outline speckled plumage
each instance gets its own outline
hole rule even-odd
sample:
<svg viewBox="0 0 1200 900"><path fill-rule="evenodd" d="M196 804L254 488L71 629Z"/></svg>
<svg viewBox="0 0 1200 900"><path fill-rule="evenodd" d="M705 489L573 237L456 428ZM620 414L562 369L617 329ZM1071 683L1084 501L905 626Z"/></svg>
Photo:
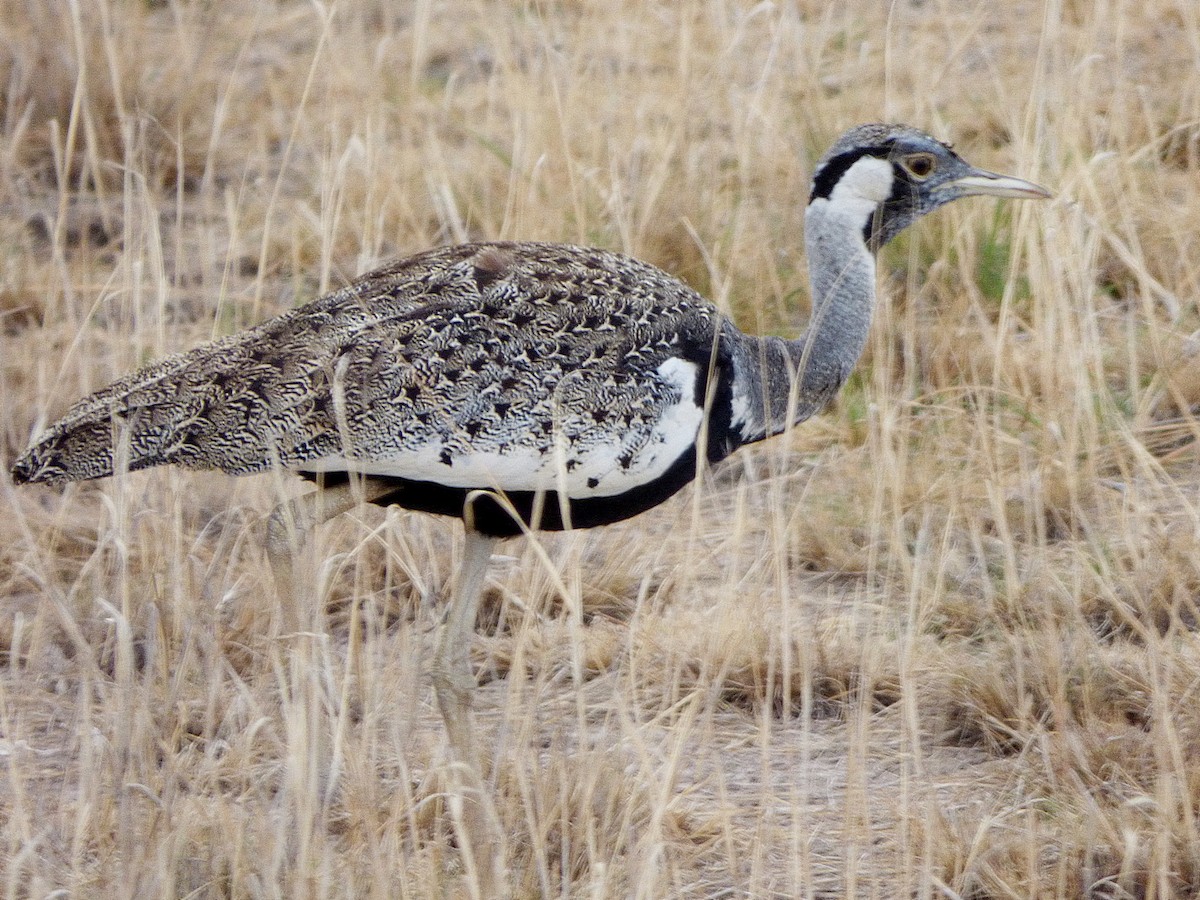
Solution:
<svg viewBox="0 0 1200 900"><path fill-rule="evenodd" d="M747 336L692 289L654 266L609 251L540 243L476 243L431 250L371 272L343 289L249 330L149 365L74 405L13 466L15 481L61 483L170 463L243 475L278 467L336 482L350 471L385 478L396 489L380 500L456 516L471 489L504 491L522 518L541 528L602 524L637 513L664 499L694 477L699 455L716 462L744 443L777 433L819 410L846 380L865 343L874 301L874 248L929 210L969 193L1002 193L979 183L992 178L1013 196L1034 196L1027 183L973 170L945 145L905 126L863 126L844 135L818 165L805 219L814 298L813 320L798 341ZM520 530L502 508L473 524L494 535ZM935 159L942 170L915 176L904 160ZM547 512L533 521L539 495Z"/></svg>
<svg viewBox="0 0 1200 900"><path fill-rule="evenodd" d="M654 454L655 425L670 405L681 401L679 386L655 371L671 356L690 358L706 369L725 318L690 288L653 266L610 252L546 243L467 244L428 251L373 272L340 291L246 331L162 360L77 403L16 465L18 481L64 482L112 475L114 422L127 441L129 469L171 463L243 475L265 470L276 464L299 471L351 468L371 472L390 459L425 449L437 462L412 473L461 487L545 490L592 458L612 462L605 471L593 465L585 477L602 493L605 480L637 468ZM545 457L545 483L490 484L456 478L456 468L480 452ZM704 394L704 378L693 389Z"/></svg>

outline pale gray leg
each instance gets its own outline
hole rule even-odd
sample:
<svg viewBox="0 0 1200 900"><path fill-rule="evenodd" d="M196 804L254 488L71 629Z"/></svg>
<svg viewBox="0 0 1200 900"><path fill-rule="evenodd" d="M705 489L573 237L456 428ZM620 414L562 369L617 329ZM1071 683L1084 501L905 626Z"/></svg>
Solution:
<svg viewBox="0 0 1200 900"><path fill-rule="evenodd" d="M386 494L392 488L385 482L364 478L308 493L277 506L267 519L265 540L267 553L283 614L283 634L296 633L304 617L302 606L308 598L302 598L297 590L296 567L309 534L315 527L365 502L370 502Z"/></svg>
<svg viewBox="0 0 1200 900"><path fill-rule="evenodd" d="M438 638L431 670L433 684L446 729L451 760L452 786L451 803L469 877L473 876L478 897L488 900L508 895L503 833L491 794L484 786L471 708L476 681L470 665L470 645L475 633L475 621L484 591L488 566L496 540L468 527L458 584Z"/></svg>
<svg viewBox="0 0 1200 900"><path fill-rule="evenodd" d="M321 612L310 574L315 568L304 551L313 528L367 500L383 496L387 486L367 478L356 484L335 485L278 505L265 524L265 543L274 578L280 610L278 630L286 640L272 642L273 665L280 674L280 699L286 739L284 784L296 853L301 855L320 829L330 796L338 782L338 759L329 715L337 701L330 697L324 674L327 660L318 623Z"/></svg>
<svg viewBox="0 0 1200 900"><path fill-rule="evenodd" d="M485 536L468 526L459 578L437 641L430 673L448 737L452 787L450 803L473 895L482 900L509 896L502 830L492 797L483 783L471 709L476 682L470 666L469 652L495 538ZM364 478L358 484L348 483L310 493L275 507L266 524L266 548L284 613L283 633L295 634L301 630L302 604L311 600L297 592L296 563L310 530L361 503L380 498L391 489L386 483ZM302 653L292 654L292 665L303 664Z"/></svg>

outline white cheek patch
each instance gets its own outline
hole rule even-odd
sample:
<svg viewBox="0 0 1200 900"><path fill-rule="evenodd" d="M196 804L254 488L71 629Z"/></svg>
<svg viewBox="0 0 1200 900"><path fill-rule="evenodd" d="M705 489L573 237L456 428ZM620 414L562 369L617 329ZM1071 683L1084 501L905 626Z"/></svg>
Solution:
<svg viewBox="0 0 1200 900"><path fill-rule="evenodd" d="M832 203L860 200L876 204L884 202L891 194L894 178L892 165L888 160L870 156L863 156L850 166L837 182L830 197Z"/></svg>
<svg viewBox="0 0 1200 900"><path fill-rule="evenodd" d="M836 229L829 227L836 223L848 230L862 231L870 221L875 211L891 194L894 178L891 162L874 157L864 156L849 167L836 184L828 199L819 197L810 202L805 213L806 221L815 219L824 223L815 230L819 239L825 228L831 232Z"/></svg>

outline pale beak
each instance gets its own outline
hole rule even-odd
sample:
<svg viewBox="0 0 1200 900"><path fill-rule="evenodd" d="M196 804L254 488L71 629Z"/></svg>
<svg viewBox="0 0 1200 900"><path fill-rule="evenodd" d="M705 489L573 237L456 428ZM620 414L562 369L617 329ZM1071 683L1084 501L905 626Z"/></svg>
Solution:
<svg viewBox="0 0 1200 900"><path fill-rule="evenodd" d="M940 185L934 191L953 190L957 197L984 195L1010 198L1045 199L1052 197L1052 193L1039 185L1016 177L999 174L980 169L972 169L969 174Z"/></svg>

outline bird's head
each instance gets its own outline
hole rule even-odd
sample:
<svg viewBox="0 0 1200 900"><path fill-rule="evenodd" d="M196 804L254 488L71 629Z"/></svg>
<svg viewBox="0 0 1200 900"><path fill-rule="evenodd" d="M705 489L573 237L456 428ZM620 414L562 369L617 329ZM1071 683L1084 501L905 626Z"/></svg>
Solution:
<svg viewBox="0 0 1200 900"><path fill-rule="evenodd" d="M831 214L861 217L866 242L873 250L881 247L920 217L958 198L980 195L1031 199L1050 198L1050 192L1031 182L973 167L960 157L950 145L905 125L861 125L843 134L819 162L814 173L809 204L826 203Z"/></svg>

